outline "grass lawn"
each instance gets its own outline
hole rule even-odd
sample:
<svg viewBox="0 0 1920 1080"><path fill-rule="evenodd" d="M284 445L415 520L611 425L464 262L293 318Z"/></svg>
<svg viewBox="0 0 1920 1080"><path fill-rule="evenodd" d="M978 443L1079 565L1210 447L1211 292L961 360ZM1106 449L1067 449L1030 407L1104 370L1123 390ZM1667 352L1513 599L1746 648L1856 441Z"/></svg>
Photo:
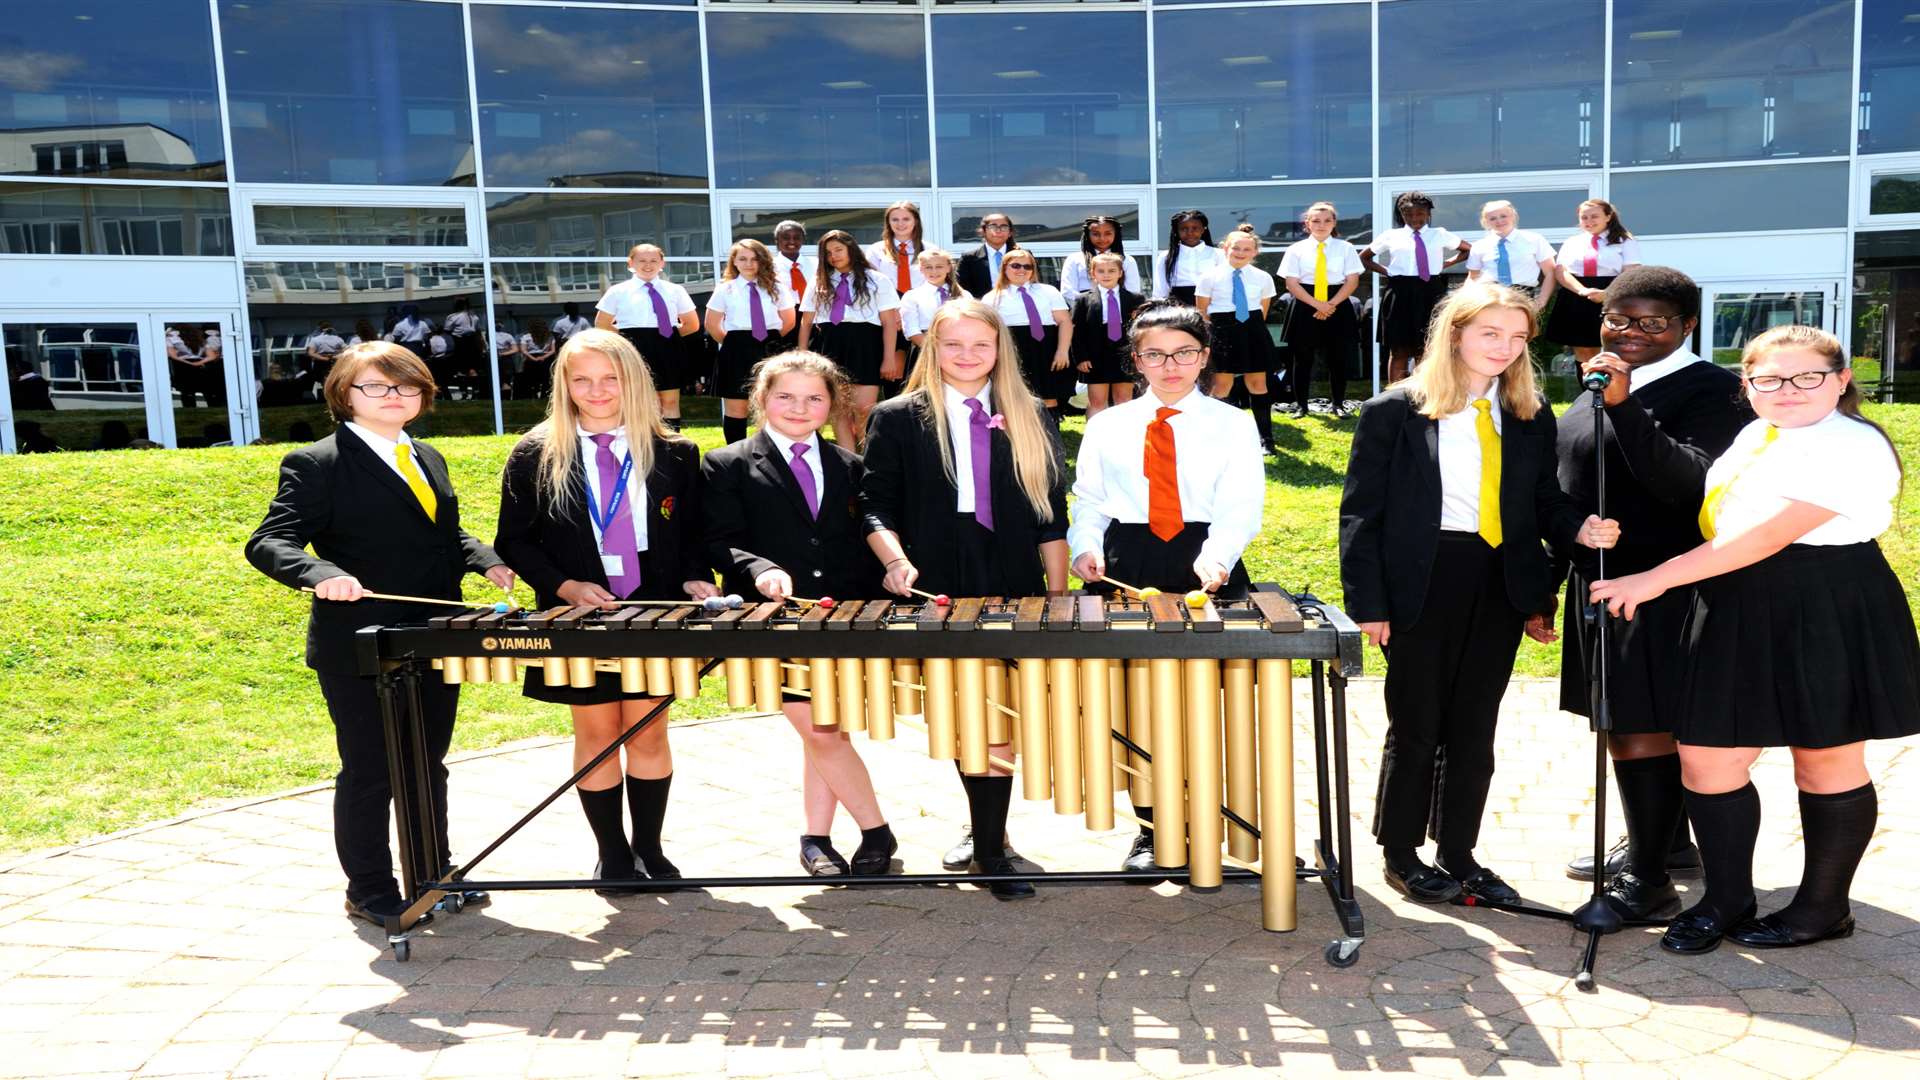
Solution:
<svg viewBox="0 0 1920 1080"><path fill-rule="evenodd" d="M282 446L149 452L0 456L0 733L0 857L162 818L204 801L272 791L328 778L337 766L328 722L314 679L301 663L306 601L250 569L240 550L273 493ZM1246 556L1252 575L1340 603L1336 540L1337 506L1353 423L1316 417L1303 422L1275 421L1280 456L1270 464L1265 530ZM468 750L531 735L565 733L565 711L525 700L511 687L467 687L455 745ZM494 525L498 477L511 437L435 438L451 465L471 532L490 538ZM1914 528L1920 482L1908 483L1897 528L1881 540L1911 596L1916 592L1920 551ZM1920 470L1920 406L1881 406L1872 413L1894 434L1909 465ZM720 441L711 401L697 401L689 433L709 449ZM1557 671L1557 649L1525 644L1519 672L1545 676ZM725 708L713 679L706 696L681 715L711 715ZM470 576L470 596L482 597L490 587ZM1077 447L1081 421L1069 422L1069 448Z"/></svg>

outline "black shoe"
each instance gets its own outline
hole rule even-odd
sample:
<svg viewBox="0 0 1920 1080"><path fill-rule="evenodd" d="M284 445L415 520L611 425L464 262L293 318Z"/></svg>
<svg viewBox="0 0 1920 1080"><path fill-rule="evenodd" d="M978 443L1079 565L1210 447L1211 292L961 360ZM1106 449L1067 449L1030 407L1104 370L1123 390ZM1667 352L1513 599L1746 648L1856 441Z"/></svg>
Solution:
<svg viewBox="0 0 1920 1080"><path fill-rule="evenodd" d="M604 861L596 861L593 876L598 880L644 881L647 876L636 861L626 866L627 873L618 873L623 867L616 865L614 874L608 874ZM619 886L601 886L594 889L596 894L605 897L632 895L640 891L639 889Z"/></svg>
<svg viewBox="0 0 1920 1080"><path fill-rule="evenodd" d="M1850 937L1855 930L1855 918L1849 913L1824 931L1811 935L1792 929L1776 913L1765 917L1741 921L1725 932L1725 938L1741 945L1754 948L1792 948L1834 939Z"/></svg>
<svg viewBox="0 0 1920 1080"><path fill-rule="evenodd" d="M1669 917L1679 911L1680 898L1671 880L1655 884L1649 883L1628 871L1622 871L1612 876L1601 896L1612 910L1625 921L1655 921Z"/></svg>
<svg viewBox="0 0 1920 1080"><path fill-rule="evenodd" d="M1265 456L1275 456L1278 452L1273 442L1269 440L1262 442L1262 451Z"/></svg>
<svg viewBox="0 0 1920 1080"><path fill-rule="evenodd" d="M1390 864L1385 867L1385 879L1389 885L1408 898L1422 903L1435 904L1450 902L1461 894L1461 884L1458 880L1434 867L1418 862L1409 873L1403 875Z"/></svg>
<svg viewBox="0 0 1920 1080"><path fill-rule="evenodd" d="M891 872L893 856L897 853L899 847L897 839L890 836L886 849L870 848L863 846L857 849L851 861L850 872L856 876L882 876Z"/></svg>
<svg viewBox="0 0 1920 1080"><path fill-rule="evenodd" d="M636 852L635 857L646 878L654 881L679 880L683 876L680 870L661 852ZM645 891L658 893L667 892L692 891L681 887L680 889L650 889Z"/></svg>
<svg viewBox="0 0 1920 1080"><path fill-rule="evenodd" d="M1729 926L1736 926L1751 919L1756 911L1756 902L1750 901L1739 915L1725 923L1720 922L1712 912L1692 909L1677 916L1668 926L1660 941L1661 947L1667 951L1685 955L1703 954L1712 951L1718 947Z"/></svg>
<svg viewBox="0 0 1920 1080"><path fill-rule="evenodd" d="M1031 883L1022 881L1012 882L995 882L988 885L990 891L997 900L1008 901L1033 897L1036 891ZM966 869L969 874L1013 874L1019 872L1008 857L989 858L984 863L977 860L970 862Z"/></svg>
<svg viewBox="0 0 1920 1080"><path fill-rule="evenodd" d="M1154 860L1154 841L1151 833L1143 830L1135 837L1121 867L1122 871L1152 871L1161 869ZM1165 877L1150 879L1144 878L1128 880L1128 884L1151 886L1165 882Z"/></svg>
<svg viewBox="0 0 1920 1080"><path fill-rule="evenodd" d="M1521 902L1520 894L1490 869L1480 867L1463 879L1458 879L1462 895L1486 902L1500 904L1515 904Z"/></svg>
<svg viewBox="0 0 1920 1080"><path fill-rule="evenodd" d="M1665 868L1670 876L1692 878L1700 876L1701 866L1699 851L1692 843L1669 853ZM1627 869L1629 841L1623 836L1607 853L1604 865L1604 873L1610 879ZM1566 866L1566 875L1572 880L1593 881L1593 856L1589 854L1571 860Z"/></svg>
<svg viewBox="0 0 1920 1080"><path fill-rule="evenodd" d="M851 872L847 861L833 846L829 837L804 835L801 838L800 863L810 876L818 877L846 875Z"/></svg>
<svg viewBox="0 0 1920 1080"><path fill-rule="evenodd" d="M408 906L396 892L356 901L350 897L345 900L345 911L351 917L363 920L385 931L388 927L389 920L395 920L404 914ZM413 925L417 927L431 922L434 914L430 911L423 914Z"/></svg>

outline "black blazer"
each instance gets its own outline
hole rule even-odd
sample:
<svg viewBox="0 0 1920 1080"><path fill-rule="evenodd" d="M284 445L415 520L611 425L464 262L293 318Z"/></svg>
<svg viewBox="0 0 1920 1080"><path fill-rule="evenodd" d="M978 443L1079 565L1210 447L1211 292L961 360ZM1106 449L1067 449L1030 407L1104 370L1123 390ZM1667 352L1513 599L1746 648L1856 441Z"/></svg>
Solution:
<svg viewBox="0 0 1920 1080"><path fill-rule="evenodd" d="M954 528L958 495L955 483L947 477L930 422L923 418L927 395L915 391L881 403L870 413L860 501L866 534L884 529L898 533L905 551L920 572L919 587L932 592L952 591L959 563ZM998 573L997 594L1009 597L1044 595L1046 581L1038 546L1067 536L1067 475L1063 450L1056 435L1052 437L1055 480L1048 497L1053 520L1041 522L1018 484L1005 431L994 430L990 493L995 521L993 563ZM1053 430L1037 398L1032 404L1046 431Z"/></svg>
<svg viewBox="0 0 1920 1080"><path fill-rule="evenodd" d="M763 430L705 455L702 465L706 555L722 576L724 590L752 599L765 599L753 585L757 577L771 569L783 569L792 577L796 593L814 598L864 599L882 597L880 564L867 547L857 500L864 469L860 457L828 441L819 440L819 460L812 463L824 484L818 519L809 512L803 492L775 442Z"/></svg>
<svg viewBox="0 0 1920 1080"><path fill-rule="evenodd" d="M994 287L994 278L987 245L983 242L961 256L955 272L958 284L975 298L984 297ZM1002 250L1003 256L1014 248L1011 241Z"/></svg>
<svg viewBox="0 0 1920 1080"><path fill-rule="evenodd" d="M494 550L460 528L458 504L443 456L422 441L413 443L424 477L437 499L436 516L430 520L406 483L360 436L341 430L283 457L278 490L264 518L245 546L246 559L256 568L290 588L313 587L330 578L351 574L369 591L452 600L461 599L460 580L466 572L481 573L503 562ZM313 670L337 674L359 673L353 637L362 627L418 621L446 610L430 606L368 599L350 603L315 600L311 604L305 660Z"/></svg>
<svg viewBox="0 0 1920 1080"><path fill-rule="evenodd" d="M1365 404L1354 439L1341 506L1340 551L1344 607L1355 622L1388 621L1402 627L1416 624L1422 612L1439 539L1442 501L1437 422L1416 411L1406 389L1386 391ZM1551 611L1556 590L1543 540L1562 546L1571 545L1585 517L1559 486L1555 474L1556 423L1545 401L1532 420L1524 421L1502 410L1500 514L1503 534L1502 557L1509 600L1517 610L1530 614Z"/></svg>
<svg viewBox="0 0 1920 1080"><path fill-rule="evenodd" d="M1146 300L1141 294L1122 288L1120 294L1123 335L1120 341L1110 343L1106 337L1106 328L1099 288L1095 287L1075 298L1071 308L1070 318L1074 333L1069 354L1073 363L1093 358L1098 351L1111 348L1126 356L1130 352L1124 330L1129 327L1138 309Z"/></svg>
<svg viewBox="0 0 1920 1080"><path fill-rule="evenodd" d="M541 496L537 487L543 434L537 431L524 436L511 451L503 474L501 506L494 546L498 553L535 591L539 608L562 605L556 589L570 579L609 587L587 508L588 492L583 463L577 463L570 481L573 491L572 512L562 515L554 504ZM701 485L697 446L686 439L655 439L653 466L646 479L647 562L656 577L670 573L669 581L644 580L636 595L663 598L683 597L681 582L710 579L702 541Z"/></svg>

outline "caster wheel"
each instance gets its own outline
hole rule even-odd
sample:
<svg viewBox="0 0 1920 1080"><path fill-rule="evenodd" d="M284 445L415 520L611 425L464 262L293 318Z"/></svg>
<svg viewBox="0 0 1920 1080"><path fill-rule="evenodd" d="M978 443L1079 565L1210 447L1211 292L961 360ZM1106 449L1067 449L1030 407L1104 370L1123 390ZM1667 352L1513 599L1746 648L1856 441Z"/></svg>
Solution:
<svg viewBox="0 0 1920 1080"><path fill-rule="evenodd" d="M447 894L443 902L449 912L458 915L465 907L465 894L457 892Z"/></svg>
<svg viewBox="0 0 1920 1080"><path fill-rule="evenodd" d="M1335 941L1328 944L1323 954L1328 964L1336 968L1347 968L1352 966L1357 962L1359 950L1358 945L1353 945L1350 951L1341 942Z"/></svg>
<svg viewBox="0 0 1920 1080"><path fill-rule="evenodd" d="M392 942L392 946L395 962L404 963L410 961L411 951L411 944L409 940L403 939Z"/></svg>

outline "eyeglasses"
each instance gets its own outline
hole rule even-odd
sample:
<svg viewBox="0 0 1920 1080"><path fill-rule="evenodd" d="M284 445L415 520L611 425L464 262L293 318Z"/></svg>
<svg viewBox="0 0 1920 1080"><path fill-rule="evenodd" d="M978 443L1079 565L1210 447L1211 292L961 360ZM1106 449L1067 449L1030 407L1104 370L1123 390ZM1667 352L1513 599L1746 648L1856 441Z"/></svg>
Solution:
<svg viewBox="0 0 1920 1080"><path fill-rule="evenodd" d="M983 231L1010 231L1012 226L1006 223L992 222L990 223L983 223L978 227Z"/></svg>
<svg viewBox="0 0 1920 1080"><path fill-rule="evenodd" d="M380 383L367 383L363 384L349 384L370 399L382 399L396 394L402 398L410 399L421 396L423 392L421 387L410 385L400 385Z"/></svg>
<svg viewBox="0 0 1920 1080"><path fill-rule="evenodd" d="M1145 350L1134 353L1135 364L1143 367L1156 368L1161 367L1170 361L1181 367L1193 366L1199 362L1204 349L1197 347L1190 347L1177 350L1171 353L1158 350Z"/></svg>
<svg viewBox="0 0 1920 1080"><path fill-rule="evenodd" d="M1665 332L1669 326L1682 321L1677 317L1655 316L1634 317L1612 313L1604 313L1601 319L1602 327L1615 332L1622 332L1635 325L1644 333L1656 335Z"/></svg>
<svg viewBox="0 0 1920 1080"><path fill-rule="evenodd" d="M1837 373L1834 369L1821 369L1801 372L1788 376L1764 375L1747 377L1746 382L1752 390L1762 393L1775 393L1789 382L1800 390L1812 390L1822 386L1827 377Z"/></svg>

